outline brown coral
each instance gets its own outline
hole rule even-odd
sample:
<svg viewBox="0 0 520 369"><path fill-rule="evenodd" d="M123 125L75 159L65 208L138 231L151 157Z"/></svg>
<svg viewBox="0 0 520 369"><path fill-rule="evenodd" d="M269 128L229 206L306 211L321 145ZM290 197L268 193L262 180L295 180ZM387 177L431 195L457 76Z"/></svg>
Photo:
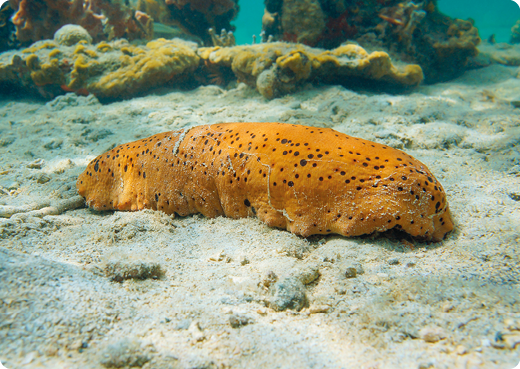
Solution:
<svg viewBox="0 0 520 369"><path fill-rule="evenodd" d="M95 41L124 37L130 39L141 38L146 39L150 37L151 22L143 19L143 23L137 20L134 10L120 0L11 0L10 5L15 11L12 21L16 28L16 38L23 43L28 43L44 39L51 39L56 31L65 24L77 24L86 29Z"/></svg>
<svg viewBox="0 0 520 369"><path fill-rule="evenodd" d="M222 29L232 32L235 28L229 22L236 17L239 8L237 4L237 0L165 0L170 12L173 24L180 27L187 32L200 38L208 45L212 45L212 40L207 30L211 28L218 32Z"/></svg>
<svg viewBox="0 0 520 369"><path fill-rule="evenodd" d="M267 1L263 27L264 31L278 40L304 43L308 45L329 48L334 48L349 39L355 38L360 45L379 49L383 47L407 62L418 63L423 68L427 82L432 82L452 78L463 72L467 67L469 59L477 54L477 46L480 41L477 30L471 22L451 18L439 12L435 0L418 3L399 0L368 0L356 3L343 0L330 0L326 1L308 0L303 1L287 0ZM303 10L300 5L306 3L309 10Z"/></svg>

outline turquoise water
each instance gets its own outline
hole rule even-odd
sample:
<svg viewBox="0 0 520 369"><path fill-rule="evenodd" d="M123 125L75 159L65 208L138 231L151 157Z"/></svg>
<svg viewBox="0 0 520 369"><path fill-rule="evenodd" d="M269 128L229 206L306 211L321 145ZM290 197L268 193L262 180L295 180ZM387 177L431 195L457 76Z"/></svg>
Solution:
<svg viewBox="0 0 520 369"><path fill-rule="evenodd" d="M494 34L497 42L509 42L511 32L511 28L520 18L520 8L516 3L511 0L494 0L490 1L478 0L474 1L470 0L459 0L455 1L449 0L439 0L438 5L439 9L444 13L452 17L464 19L470 18L474 19L480 35L483 40Z"/></svg>
<svg viewBox="0 0 520 369"><path fill-rule="evenodd" d="M444 13L452 17L464 19L471 18L475 20L475 24L479 30L482 39L487 39L490 35L495 34L496 42L508 42L510 37L510 32L511 28L520 17L520 7L511 0L495 0L491 1L487 0L438 0L438 8ZM252 34L259 35L262 27L262 18L264 10L264 0L239 0L240 10L237 18L234 23L236 27L235 36L238 44L245 44L252 43Z"/></svg>
<svg viewBox="0 0 520 369"><path fill-rule="evenodd" d="M236 27L235 35L237 44L248 44L252 43L252 35L256 35L259 41L259 35L262 29L262 17L264 13L264 0L239 0L240 10L238 16L233 23Z"/></svg>

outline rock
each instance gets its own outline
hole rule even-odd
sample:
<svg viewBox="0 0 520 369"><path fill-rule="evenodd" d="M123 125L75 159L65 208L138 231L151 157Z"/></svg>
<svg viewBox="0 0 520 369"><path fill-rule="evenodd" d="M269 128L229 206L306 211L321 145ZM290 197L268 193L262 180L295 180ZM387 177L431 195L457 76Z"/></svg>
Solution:
<svg viewBox="0 0 520 369"><path fill-rule="evenodd" d="M308 308L308 311L310 314L325 313L329 312L330 308L330 306L326 305L313 305Z"/></svg>
<svg viewBox="0 0 520 369"><path fill-rule="evenodd" d="M320 276L319 266L316 264L312 264L314 265L305 265L304 267L296 269L291 273L291 275L298 279L305 285L311 284L313 282Z"/></svg>
<svg viewBox="0 0 520 369"><path fill-rule="evenodd" d="M137 367L141 367L151 359L141 348L140 343L136 340L131 340L127 338L124 338L116 342L107 346L101 353L101 359L100 361L103 366L107 368Z"/></svg>
<svg viewBox="0 0 520 369"><path fill-rule="evenodd" d="M193 342L199 342L204 340L205 336L201 329L198 321L193 321L190 325L188 329L188 331L191 335L193 340Z"/></svg>
<svg viewBox="0 0 520 369"><path fill-rule="evenodd" d="M177 330L184 330L189 329L189 328L191 324L191 320L189 319L184 319L180 321L176 324L176 325L174 329Z"/></svg>
<svg viewBox="0 0 520 369"><path fill-rule="evenodd" d="M445 338L446 338L446 334L443 328L439 327L425 327L419 331L419 337L425 341L425 342L432 343L437 342Z"/></svg>
<svg viewBox="0 0 520 369"><path fill-rule="evenodd" d="M40 159L35 159L35 160L27 164L26 167L30 169L41 169L43 166L45 162L44 159L38 158Z"/></svg>
<svg viewBox="0 0 520 369"><path fill-rule="evenodd" d="M354 278L357 276L357 271L355 267L347 267L345 270L345 276L347 279Z"/></svg>
<svg viewBox="0 0 520 369"><path fill-rule="evenodd" d="M263 286L266 288L270 288L272 284L276 283L278 281L278 277L273 271L269 271L262 279L261 284Z"/></svg>
<svg viewBox="0 0 520 369"><path fill-rule="evenodd" d="M128 279L137 279L141 280L148 279L157 279L164 275L164 273L161 267L158 263L139 261L141 262L123 261L115 261L117 262L108 261L104 267L105 276L116 282L121 282Z"/></svg>
<svg viewBox="0 0 520 369"><path fill-rule="evenodd" d="M512 192L508 193L508 195L512 200L516 201L520 201L520 193L516 192Z"/></svg>
<svg viewBox="0 0 520 369"><path fill-rule="evenodd" d="M462 345L458 345L455 350L455 353L459 355L463 355L467 353L467 351L466 347Z"/></svg>
<svg viewBox="0 0 520 369"><path fill-rule="evenodd" d="M253 321L251 318L245 315L239 314L234 314L229 317L229 322L232 328L238 328L252 323Z"/></svg>
<svg viewBox="0 0 520 369"><path fill-rule="evenodd" d="M218 261L216 262L224 261L227 263L231 262L232 261L231 257L227 256L224 252L223 250L210 257L209 256L208 261Z"/></svg>
<svg viewBox="0 0 520 369"><path fill-rule="evenodd" d="M507 329L509 330L516 331L520 331L520 320L510 319L506 319L504 323L505 323Z"/></svg>
<svg viewBox="0 0 520 369"><path fill-rule="evenodd" d="M41 173L35 177L37 183L42 184L44 184L50 181L50 177L48 175Z"/></svg>
<svg viewBox="0 0 520 369"><path fill-rule="evenodd" d="M388 264L391 265L396 265L400 264L400 262L398 258L392 258L388 260Z"/></svg>
<svg viewBox="0 0 520 369"><path fill-rule="evenodd" d="M298 279L294 277L288 277L278 282L273 286L272 291L273 296L270 300L270 307L276 311L283 311L289 309L299 311L303 309L308 303L308 302L303 283Z"/></svg>

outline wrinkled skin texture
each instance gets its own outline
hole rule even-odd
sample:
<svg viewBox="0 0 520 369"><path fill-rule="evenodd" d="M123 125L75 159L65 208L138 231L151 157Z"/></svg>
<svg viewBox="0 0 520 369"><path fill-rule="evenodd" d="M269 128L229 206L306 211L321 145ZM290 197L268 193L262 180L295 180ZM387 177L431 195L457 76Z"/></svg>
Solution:
<svg viewBox="0 0 520 369"><path fill-rule="evenodd" d="M225 216L239 218L255 215L269 226L283 228L304 237L316 234L336 233L346 236L357 236L397 228L420 240L436 242L442 240L453 227L446 196L441 185L424 165L404 152L376 143L346 135L330 129L278 123L227 123L194 127L190 129L158 134L148 138L119 146L93 160L79 177L77 183L78 193L86 199L87 205L97 210L129 210L152 209L183 216L200 212L208 217Z"/></svg>

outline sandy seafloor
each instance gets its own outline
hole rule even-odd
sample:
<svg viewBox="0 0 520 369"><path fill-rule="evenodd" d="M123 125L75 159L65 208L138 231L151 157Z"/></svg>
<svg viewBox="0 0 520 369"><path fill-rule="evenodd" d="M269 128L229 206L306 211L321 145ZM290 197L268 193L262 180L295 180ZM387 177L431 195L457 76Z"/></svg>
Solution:
<svg viewBox="0 0 520 369"><path fill-rule="evenodd" d="M136 366L154 368L513 368L520 360L520 254L520 110L510 103L520 100L520 81L517 68L494 66L468 72L448 83L420 87L405 95L350 90L340 86L307 87L300 93L269 101L242 83L227 91L213 85L190 91L160 91L145 97L102 105L94 98L65 95L47 103L32 98L0 101L0 228L0 361L8 368L92 368ZM434 244L416 243L407 238L322 236L302 239L286 231L269 228L255 218L235 220L224 218L208 219L198 215L175 219L157 211L98 213L77 205L75 180L91 158L117 145L164 131L203 124L236 121L275 121L326 127L400 148L425 163L445 187L457 229L443 242ZM135 265L161 269L165 274L159 279L112 281L112 276ZM302 300L304 292L309 305L301 311L273 311L269 302L283 297ZM356 278L345 277L354 267Z"/></svg>

